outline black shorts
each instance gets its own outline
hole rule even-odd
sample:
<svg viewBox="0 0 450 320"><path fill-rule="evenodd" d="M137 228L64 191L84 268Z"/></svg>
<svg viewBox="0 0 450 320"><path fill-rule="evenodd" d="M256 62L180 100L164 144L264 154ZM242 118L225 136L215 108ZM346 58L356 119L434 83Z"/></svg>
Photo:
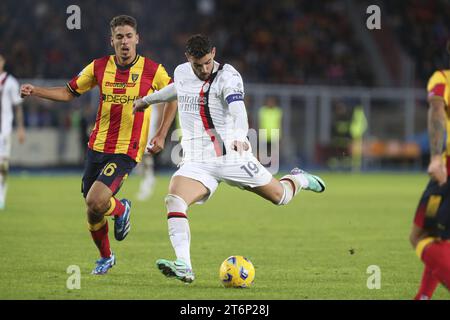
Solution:
<svg viewBox="0 0 450 320"><path fill-rule="evenodd" d="M114 195L118 192L123 182L128 176L137 163L130 157L124 154L115 154L103 153L88 149L86 155L84 174L82 180L82 186L81 191L85 199L92 185L96 181L100 181L110 188Z"/></svg>
<svg viewBox="0 0 450 320"><path fill-rule="evenodd" d="M450 180L444 186L439 186L434 180L430 180L421 198L415 214L414 223L417 227L421 228L428 232L430 236L437 237L444 239L450 239Z"/></svg>

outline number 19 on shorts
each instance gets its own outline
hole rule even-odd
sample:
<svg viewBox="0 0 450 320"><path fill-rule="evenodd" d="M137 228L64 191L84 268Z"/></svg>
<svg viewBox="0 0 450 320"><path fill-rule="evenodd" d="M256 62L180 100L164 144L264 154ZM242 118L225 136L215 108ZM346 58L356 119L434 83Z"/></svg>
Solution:
<svg viewBox="0 0 450 320"><path fill-rule="evenodd" d="M245 165L243 165L239 168L245 171L249 176L250 177L254 177L254 175L259 173L259 170L258 165L251 161L250 161Z"/></svg>

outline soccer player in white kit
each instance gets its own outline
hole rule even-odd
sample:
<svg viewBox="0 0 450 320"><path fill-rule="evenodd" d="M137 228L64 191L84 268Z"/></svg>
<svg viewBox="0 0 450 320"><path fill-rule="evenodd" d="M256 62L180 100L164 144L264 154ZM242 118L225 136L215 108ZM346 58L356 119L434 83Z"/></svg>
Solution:
<svg viewBox="0 0 450 320"><path fill-rule="evenodd" d="M188 207L194 203L202 203L212 196L221 181L255 193L277 205L286 205L302 189L320 192L325 191L325 183L318 177L307 173L297 168L293 169L290 174L277 180L259 162L253 155L247 138L248 126L247 115L243 99L244 95L243 81L238 71L228 64L220 64L214 60L216 50L205 35L194 35L187 41L186 50L187 63L179 65L174 72L174 83L134 103L135 113L144 110L148 105L177 99L182 136L183 159L178 170L173 174L169 187L169 192L165 199L167 209L169 236L176 255L176 261L158 259L156 265L166 277L174 277L184 282L190 283L195 279L190 258L190 231L187 214ZM164 146L164 140L177 110L165 107L162 123L156 135L149 143L152 152L159 152Z"/></svg>
<svg viewBox="0 0 450 320"><path fill-rule="evenodd" d="M22 102L20 95L20 89L18 81L10 74L4 71L5 59L1 54L0 57L0 210L5 209L6 199L7 184L6 180L9 168L9 161L11 150L11 135L13 126L14 112L15 111L18 138L20 143L23 143L25 139L25 133L23 117Z"/></svg>

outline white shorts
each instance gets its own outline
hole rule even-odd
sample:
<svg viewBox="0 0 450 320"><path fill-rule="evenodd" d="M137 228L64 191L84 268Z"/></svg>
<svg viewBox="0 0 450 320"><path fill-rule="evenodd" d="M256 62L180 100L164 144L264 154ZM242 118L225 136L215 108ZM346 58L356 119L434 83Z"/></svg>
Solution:
<svg viewBox="0 0 450 320"><path fill-rule="evenodd" d="M202 204L212 196L219 184L223 181L230 185L238 187L242 189L247 188L253 188L266 185L272 180L272 174L250 153L237 159L235 157L227 162L227 156L200 162L190 161L182 162L180 168L175 172L173 176L183 176L200 182L209 190L209 194L196 203Z"/></svg>
<svg viewBox="0 0 450 320"><path fill-rule="evenodd" d="M10 158L11 150L11 135L0 135L0 160L2 161L7 160Z"/></svg>

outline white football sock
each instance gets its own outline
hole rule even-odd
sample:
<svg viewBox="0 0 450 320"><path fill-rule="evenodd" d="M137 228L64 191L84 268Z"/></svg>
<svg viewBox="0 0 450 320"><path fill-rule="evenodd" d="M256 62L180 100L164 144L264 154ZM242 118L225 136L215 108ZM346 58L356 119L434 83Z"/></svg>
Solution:
<svg viewBox="0 0 450 320"><path fill-rule="evenodd" d="M140 193L143 194L151 193L155 181L155 177L153 169L146 169L144 172L144 176L142 182L141 180L140 189Z"/></svg>
<svg viewBox="0 0 450 320"><path fill-rule="evenodd" d="M3 209L5 206L6 197L7 185L5 179L3 175L0 175L0 209Z"/></svg>
<svg viewBox="0 0 450 320"><path fill-rule="evenodd" d="M144 155L144 157L142 161L143 178L142 179L139 187L139 191L137 195L138 200L143 201L150 197L152 195L155 182L154 162L152 158L146 155Z"/></svg>
<svg viewBox="0 0 450 320"><path fill-rule="evenodd" d="M289 203L292 199L294 195L294 191L291 182L285 180L281 180L280 182L283 187L284 190L282 198L278 204L279 205L285 205Z"/></svg>
<svg viewBox="0 0 450 320"><path fill-rule="evenodd" d="M283 176L280 180L280 184L281 183L284 189L284 193L282 198L278 204L279 205L284 205L290 202L294 196L298 194L301 189L308 187L309 183L307 178L302 174L296 174L294 175L291 174Z"/></svg>
<svg viewBox="0 0 450 320"><path fill-rule="evenodd" d="M188 207L184 200L180 197L175 195L169 194L165 199L168 215L168 228L170 240L174 249L177 259L184 261L192 269L190 257L190 233L189 222L186 213Z"/></svg>

